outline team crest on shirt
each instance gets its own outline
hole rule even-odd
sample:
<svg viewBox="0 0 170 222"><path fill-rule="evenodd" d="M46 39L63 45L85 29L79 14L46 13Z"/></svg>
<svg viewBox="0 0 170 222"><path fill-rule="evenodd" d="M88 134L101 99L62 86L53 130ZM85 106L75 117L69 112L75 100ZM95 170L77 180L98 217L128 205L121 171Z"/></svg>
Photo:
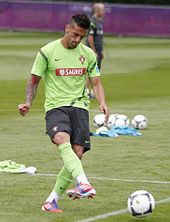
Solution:
<svg viewBox="0 0 170 222"><path fill-rule="evenodd" d="M82 54L79 58L79 59L82 65L83 63L84 65L85 58Z"/></svg>

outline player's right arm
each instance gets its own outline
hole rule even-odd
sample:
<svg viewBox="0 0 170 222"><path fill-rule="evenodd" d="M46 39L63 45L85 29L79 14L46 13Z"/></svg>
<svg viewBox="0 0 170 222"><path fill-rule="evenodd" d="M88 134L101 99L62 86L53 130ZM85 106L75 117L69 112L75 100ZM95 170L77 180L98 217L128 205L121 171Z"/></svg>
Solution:
<svg viewBox="0 0 170 222"><path fill-rule="evenodd" d="M28 80L26 90L26 102L22 104L19 104L18 107L19 113L23 116L24 116L28 113L34 98L35 98L37 91L38 86L41 78L40 76L35 76L37 75L32 74L30 79Z"/></svg>
<svg viewBox="0 0 170 222"><path fill-rule="evenodd" d="M95 46L95 42L94 37L96 33L96 26L95 22L91 21L89 31L88 29L87 41L91 49L93 49L93 50L96 55L97 58L97 52Z"/></svg>
<svg viewBox="0 0 170 222"><path fill-rule="evenodd" d="M19 105L18 107L19 113L23 116L24 116L28 113L32 103L36 95L37 90L39 82L40 82L41 78L45 71L47 67L48 61L47 57L46 56L42 50L41 49L38 53L33 65L31 72L31 78L28 80L26 88L26 99L25 103Z"/></svg>
<svg viewBox="0 0 170 222"><path fill-rule="evenodd" d="M96 30L95 32L96 28L96 27L94 23L92 21L88 32L87 40L90 47L95 53L97 57L97 53L95 48L94 37Z"/></svg>
<svg viewBox="0 0 170 222"><path fill-rule="evenodd" d="M92 35L90 35L86 38L88 38L88 42L91 49L92 48L95 53L96 54L97 54L94 43L94 36Z"/></svg>

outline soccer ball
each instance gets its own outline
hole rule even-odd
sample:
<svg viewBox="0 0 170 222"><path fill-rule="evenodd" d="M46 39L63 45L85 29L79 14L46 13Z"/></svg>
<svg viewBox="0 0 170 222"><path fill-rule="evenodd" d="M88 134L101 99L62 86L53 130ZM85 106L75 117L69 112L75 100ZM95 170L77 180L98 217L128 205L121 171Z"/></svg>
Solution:
<svg viewBox="0 0 170 222"><path fill-rule="evenodd" d="M111 114L108 119L107 123L107 127L110 129L112 127L115 120L117 114Z"/></svg>
<svg viewBox="0 0 170 222"><path fill-rule="evenodd" d="M105 123L105 114L98 114L94 116L93 121L93 125L98 128L99 127L103 126Z"/></svg>
<svg viewBox="0 0 170 222"><path fill-rule="evenodd" d="M144 190L139 190L137 191L136 191L129 196L127 205L128 207L128 211L135 217L141 217L146 216L152 213L155 207L155 201L151 193L148 192Z"/></svg>
<svg viewBox="0 0 170 222"><path fill-rule="evenodd" d="M138 115L134 116L131 123L134 128L139 129L145 129L147 126L148 122L147 118L143 115Z"/></svg>
<svg viewBox="0 0 170 222"><path fill-rule="evenodd" d="M111 115L110 115L107 123L107 127L110 128L113 126L125 126L129 125L129 121L130 122L128 117L126 115L122 114L113 114Z"/></svg>

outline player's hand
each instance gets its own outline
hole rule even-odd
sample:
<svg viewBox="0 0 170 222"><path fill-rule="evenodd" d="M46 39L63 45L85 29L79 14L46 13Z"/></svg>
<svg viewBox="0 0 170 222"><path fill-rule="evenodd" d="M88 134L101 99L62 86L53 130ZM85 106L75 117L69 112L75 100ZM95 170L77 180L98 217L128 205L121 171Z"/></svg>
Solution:
<svg viewBox="0 0 170 222"><path fill-rule="evenodd" d="M105 119L107 123L109 116L109 110L106 104L100 104L100 107L99 108L101 112L105 114Z"/></svg>
<svg viewBox="0 0 170 222"><path fill-rule="evenodd" d="M28 113L30 108L30 104L26 103L24 104L19 104L18 106L18 110L21 115L24 116Z"/></svg>

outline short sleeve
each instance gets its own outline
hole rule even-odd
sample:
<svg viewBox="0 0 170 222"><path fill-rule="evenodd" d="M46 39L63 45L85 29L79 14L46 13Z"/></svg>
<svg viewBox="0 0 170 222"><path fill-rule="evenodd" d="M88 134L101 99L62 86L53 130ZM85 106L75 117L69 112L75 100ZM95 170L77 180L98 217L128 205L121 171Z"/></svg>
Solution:
<svg viewBox="0 0 170 222"><path fill-rule="evenodd" d="M41 77L43 76L47 68L48 64L48 60L46 56L43 52L44 51L40 50L37 55L32 68L31 73Z"/></svg>

